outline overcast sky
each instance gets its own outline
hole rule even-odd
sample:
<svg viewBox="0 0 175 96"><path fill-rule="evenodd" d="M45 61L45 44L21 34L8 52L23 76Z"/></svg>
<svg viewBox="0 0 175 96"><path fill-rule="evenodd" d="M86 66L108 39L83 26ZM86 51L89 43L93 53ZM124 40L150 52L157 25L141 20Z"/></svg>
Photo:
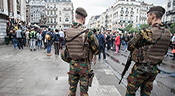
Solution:
<svg viewBox="0 0 175 96"><path fill-rule="evenodd" d="M104 12L105 12L105 10L109 7L114 5L112 4L114 4L116 0L71 0L73 3L74 11L74 13L77 7L82 7L87 11L88 15L88 17L86 19L86 25L89 21L90 17L95 15L99 15ZM143 1L146 3L151 4L153 3L155 5L160 5L165 6L167 4L167 0L142 0ZM140 1L142 1L140 0L138 0Z"/></svg>

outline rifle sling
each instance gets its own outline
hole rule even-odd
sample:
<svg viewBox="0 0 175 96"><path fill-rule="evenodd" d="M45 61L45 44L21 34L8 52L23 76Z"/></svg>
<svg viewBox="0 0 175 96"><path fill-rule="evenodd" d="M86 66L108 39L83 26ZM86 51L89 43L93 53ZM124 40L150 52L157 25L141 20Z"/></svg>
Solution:
<svg viewBox="0 0 175 96"><path fill-rule="evenodd" d="M66 42L71 42L72 41L79 36L87 31L88 30L85 30L80 33L76 35L76 36L69 40L66 40Z"/></svg>

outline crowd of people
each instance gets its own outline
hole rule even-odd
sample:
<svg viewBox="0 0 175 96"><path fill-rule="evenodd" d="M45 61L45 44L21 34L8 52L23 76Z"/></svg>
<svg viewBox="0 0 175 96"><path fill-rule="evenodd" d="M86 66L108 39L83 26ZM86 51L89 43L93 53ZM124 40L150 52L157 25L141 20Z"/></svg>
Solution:
<svg viewBox="0 0 175 96"><path fill-rule="evenodd" d="M115 50L115 53L119 53L119 50L122 50L126 52L127 50L128 42L132 39L135 34L135 32L133 33L121 33L114 31L113 32L109 31L101 31L94 29L92 29L93 32L96 36L98 40L99 44L99 56L98 60L101 60L101 53L103 53L103 59L106 60L106 56L105 49L106 47L107 51L111 50ZM92 60L95 65L96 62L96 57Z"/></svg>
<svg viewBox="0 0 175 96"><path fill-rule="evenodd" d="M105 49L106 47L107 51L112 50L114 51L115 49L115 53L119 53L119 50L122 50L126 52L129 50L127 50L128 44L128 42L135 36L136 32L130 33L120 33L115 31L111 32L110 31L100 32L101 31L96 32L98 31L94 29L92 30L98 39L100 47L99 48L99 60L101 60L101 56L100 55L102 52L104 57L103 58L105 61L106 57L105 53ZM172 51L173 56L172 60L175 60L175 34L172 34L171 36L171 40L172 44L170 44L170 48ZM93 61L96 62L96 61L97 60Z"/></svg>
<svg viewBox="0 0 175 96"><path fill-rule="evenodd" d="M41 28L34 26L30 26L32 27L25 28L20 24L15 24L11 26L10 31L10 35L9 35L13 43L15 51L16 50L23 50L24 47L30 47L30 51L36 51L36 49L41 49L43 45L44 47L44 51L47 47L47 55L50 56L51 56L51 46L54 45L55 51L55 55L59 55L59 49L62 49L64 44L65 44L64 33L62 30L55 29L55 30L48 28Z"/></svg>
<svg viewBox="0 0 175 96"><path fill-rule="evenodd" d="M40 28L33 26L26 28L19 24L13 25L15 26L11 26L10 31L10 36L12 41L13 41L15 51L16 50L21 50L25 47L30 47L30 51L36 51L37 47L39 50L43 46L45 50L47 47L47 55L50 56L51 56L51 46L54 45L55 53L57 55L59 55L59 49L62 49L65 44L65 32L64 32L61 30L55 29L55 30L48 28ZM103 53L103 59L106 60L106 56L105 49L106 47L107 51L111 50L115 50L115 54L119 52L119 50L127 51L128 41L130 41L135 35L135 31L134 33L130 33L124 32L126 33L121 33L114 31L113 32L109 31L101 31L94 29L92 29L93 33L95 34L99 42L99 54L98 59L101 60L101 53ZM175 53L173 49L174 47L175 37L173 34L172 36L172 47L173 59L171 60L175 60ZM95 55L95 61L92 63L96 63L96 57ZM45 38L48 36L49 36L49 38Z"/></svg>

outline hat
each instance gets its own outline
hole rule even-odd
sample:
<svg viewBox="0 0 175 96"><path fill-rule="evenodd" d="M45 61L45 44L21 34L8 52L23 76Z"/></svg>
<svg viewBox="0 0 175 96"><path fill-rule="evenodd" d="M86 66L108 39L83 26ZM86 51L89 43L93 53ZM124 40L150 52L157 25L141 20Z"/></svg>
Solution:
<svg viewBox="0 0 175 96"><path fill-rule="evenodd" d="M148 10L147 14L151 12L152 11L159 11L163 13L164 14L165 13L165 9L163 7L159 6L155 6L151 7L149 11Z"/></svg>
<svg viewBox="0 0 175 96"><path fill-rule="evenodd" d="M85 9L81 7L78 7L75 12L80 15L84 17L87 17L87 13Z"/></svg>

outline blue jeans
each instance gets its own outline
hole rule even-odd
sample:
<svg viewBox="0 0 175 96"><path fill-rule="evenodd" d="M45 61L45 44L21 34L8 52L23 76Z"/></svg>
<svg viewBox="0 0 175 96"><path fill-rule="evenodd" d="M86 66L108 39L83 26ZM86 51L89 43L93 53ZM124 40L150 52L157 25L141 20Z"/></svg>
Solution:
<svg viewBox="0 0 175 96"><path fill-rule="evenodd" d="M35 49L36 40L34 39L30 39L30 49Z"/></svg>
<svg viewBox="0 0 175 96"><path fill-rule="evenodd" d="M43 41L39 40L37 41L38 45L38 48L41 48L41 42Z"/></svg>
<svg viewBox="0 0 175 96"><path fill-rule="evenodd" d="M124 50L126 50L128 46L128 42L125 42L124 40Z"/></svg>
<svg viewBox="0 0 175 96"><path fill-rule="evenodd" d="M18 41L15 39L13 39L14 50L15 49L16 49Z"/></svg>
<svg viewBox="0 0 175 96"><path fill-rule="evenodd" d="M103 54L103 59L107 59L106 58L105 48L104 45L100 45L99 48L99 59L101 59L101 51Z"/></svg>
<svg viewBox="0 0 175 96"><path fill-rule="evenodd" d="M47 45L47 53L51 53L51 45L49 45L51 44Z"/></svg>

